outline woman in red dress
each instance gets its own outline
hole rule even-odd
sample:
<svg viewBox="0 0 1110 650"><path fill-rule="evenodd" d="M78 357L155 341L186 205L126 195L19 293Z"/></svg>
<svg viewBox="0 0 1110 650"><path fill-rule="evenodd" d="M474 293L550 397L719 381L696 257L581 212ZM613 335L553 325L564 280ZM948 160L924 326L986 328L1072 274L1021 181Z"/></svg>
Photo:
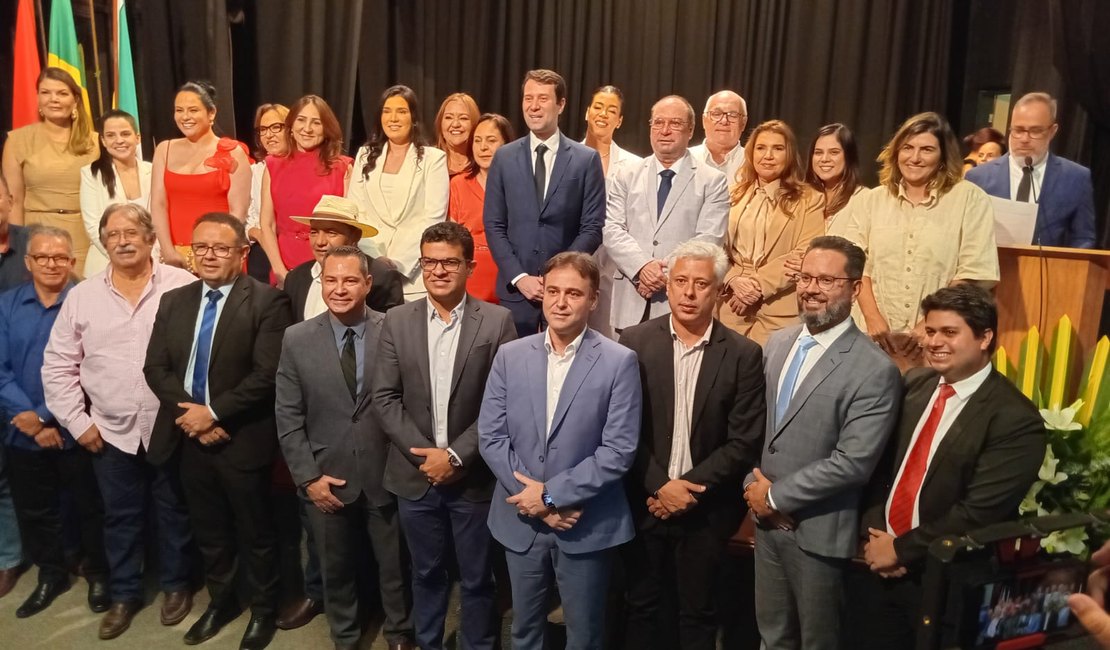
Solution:
<svg viewBox="0 0 1110 650"><path fill-rule="evenodd" d="M276 283L281 286L288 271L314 258L307 225L293 221L291 217L310 215L322 195L346 196L345 188L351 170L352 158L341 154L343 144L342 131L334 113L325 100L315 95L306 95L293 104L286 118L285 136L287 140L286 154L268 156L262 181L260 218L261 244L270 262Z"/></svg>
<svg viewBox="0 0 1110 650"><path fill-rule="evenodd" d="M194 221L207 212L225 212L245 220L250 198L251 169L245 145L234 140L217 136L212 129L216 114L215 89L205 82L188 82L179 89L174 101L175 122L184 137L161 142L155 150L151 184L151 211L164 262L192 270L192 253L190 247Z"/></svg>
<svg viewBox="0 0 1110 650"><path fill-rule="evenodd" d="M496 291L497 269L487 242L483 220L484 197L487 174L497 148L514 139L511 125L505 117L487 112L480 117L471 134L471 161L468 170L451 178L448 209L448 218L461 224L469 230L474 238L476 267L468 283L468 290L471 295L488 302L497 303Z"/></svg>

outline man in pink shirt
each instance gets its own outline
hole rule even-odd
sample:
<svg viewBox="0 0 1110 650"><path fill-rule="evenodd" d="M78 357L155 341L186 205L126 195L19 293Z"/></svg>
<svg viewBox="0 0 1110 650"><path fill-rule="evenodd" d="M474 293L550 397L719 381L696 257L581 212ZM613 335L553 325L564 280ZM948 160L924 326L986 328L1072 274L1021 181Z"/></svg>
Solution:
<svg viewBox="0 0 1110 650"><path fill-rule="evenodd" d="M175 464L157 468L144 461L159 403L144 379L143 366L148 342L162 293L195 281L189 272L153 261L152 252L155 236L149 212L133 204L120 204L107 209L98 231L111 260L108 268L74 287L64 303L45 349L42 376L47 407L83 447L94 454L94 469L104 502L105 545L109 563L112 606L100 624L99 638L112 639L126 631L143 602L142 578L144 530L149 508L153 508L158 521L160 580L165 595L161 611L161 623L174 626L186 617L192 605L188 548L192 537Z"/></svg>

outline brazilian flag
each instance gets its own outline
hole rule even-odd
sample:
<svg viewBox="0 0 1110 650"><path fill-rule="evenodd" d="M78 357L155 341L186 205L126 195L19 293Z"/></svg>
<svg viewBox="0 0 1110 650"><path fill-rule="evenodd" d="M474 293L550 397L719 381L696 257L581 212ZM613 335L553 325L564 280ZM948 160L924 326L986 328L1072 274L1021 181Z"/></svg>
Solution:
<svg viewBox="0 0 1110 650"><path fill-rule="evenodd" d="M81 88L86 112L91 117L91 112L88 89L84 69L82 51L77 38L71 4L71 0L53 0L51 5L47 65L59 68L69 73Z"/></svg>

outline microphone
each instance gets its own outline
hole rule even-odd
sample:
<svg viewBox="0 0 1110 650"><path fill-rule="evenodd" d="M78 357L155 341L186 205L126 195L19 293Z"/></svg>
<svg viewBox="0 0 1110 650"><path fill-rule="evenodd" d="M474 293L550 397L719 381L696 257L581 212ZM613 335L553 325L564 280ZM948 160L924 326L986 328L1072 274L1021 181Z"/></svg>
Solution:
<svg viewBox="0 0 1110 650"><path fill-rule="evenodd" d="M1037 204L1037 193L1035 185L1035 178L1033 175L1033 160L1031 156L1026 156L1023 161L1024 165L1023 170L1028 170L1030 174L1030 187L1032 194L1033 202Z"/></svg>

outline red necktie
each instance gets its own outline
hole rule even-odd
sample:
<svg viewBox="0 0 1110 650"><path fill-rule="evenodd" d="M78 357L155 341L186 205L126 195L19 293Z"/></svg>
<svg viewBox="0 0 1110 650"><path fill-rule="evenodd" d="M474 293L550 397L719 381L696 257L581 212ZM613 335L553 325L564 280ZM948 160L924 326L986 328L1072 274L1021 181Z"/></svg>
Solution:
<svg viewBox="0 0 1110 650"><path fill-rule="evenodd" d="M899 481L895 487L889 510L888 523L895 536L902 536L912 528L914 508L918 493L927 469L930 450L947 401L955 392L950 384L940 384L938 395L914 445L910 451L903 471Z"/></svg>

